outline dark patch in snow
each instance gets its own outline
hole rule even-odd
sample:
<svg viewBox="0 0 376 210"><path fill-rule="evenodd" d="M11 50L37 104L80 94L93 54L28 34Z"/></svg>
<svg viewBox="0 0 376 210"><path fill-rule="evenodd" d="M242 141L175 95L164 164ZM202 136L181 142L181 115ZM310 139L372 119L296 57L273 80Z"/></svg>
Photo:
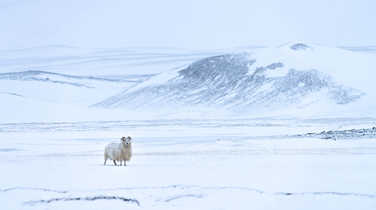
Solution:
<svg viewBox="0 0 376 210"><path fill-rule="evenodd" d="M48 78L29 78L24 80L31 81L35 81L48 82L58 84L69 85L78 87L93 88L94 88L94 87L79 83L70 82L64 81L53 80Z"/></svg>
<svg viewBox="0 0 376 210"><path fill-rule="evenodd" d="M4 94L9 95L20 97L25 97L23 95L11 92L0 92L0 94Z"/></svg>
<svg viewBox="0 0 376 210"><path fill-rule="evenodd" d="M300 50L304 50L312 48L307 45L302 43L297 43L292 45L291 44L290 49L297 51Z"/></svg>
<svg viewBox="0 0 376 210"><path fill-rule="evenodd" d="M298 135L295 136L299 137L309 137L313 138L330 139L334 140L341 139L348 139L367 138L376 138L376 127L371 127L373 128L361 129L339 130L335 130L323 131L319 133L309 133Z"/></svg>
<svg viewBox="0 0 376 210"><path fill-rule="evenodd" d="M19 149L13 148L0 148L0 152L7 152L20 151Z"/></svg>
<svg viewBox="0 0 376 210"><path fill-rule="evenodd" d="M326 196L324 195L341 196L348 196L357 197L372 198L370 199L376 198L376 195L374 194L355 193L349 192L276 192L278 193L274 193L274 195L293 196L298 196L313 195Z"/></svg>
<svg viewBox="0 0 376 210"><path fill-rule="evenodd" d="M361 52L376 53L376 46L340 46L339 48L351 51L357 52Z"/></svg>
<svg viewBox="0 0 376 210"><path fill-rule="evenodd" d="M279 62L275 63L273 63L268 65L264 67L257 67L255 73L253 74L263 72L267 70L275 70L275 69L284 67L283 63Z"/></svg>
<svg viewBox="0 0 376 210"><path fill-rule="evenodd" d="M34 78L38 76L42 76L46 77L51 76L56 76L73 79L81 79L102 81L113 82L136 82L133 80L129 80L128 78L138 79L140 77L145 77L147 78L154 75L132 75L119 77L117 76L105 76L105 75L100 77L96 76L81 76L64 74L51 72L34 70L27 70L29 71L18 72L0 73L0 79L17 80L25 80Z"/></svg>
<svg viewBox="0 0 376 210"><path fill-rule="evenodd" d="M358 99L364 95L366 94L362 92L352 88L340 87L338 85L338 88L333 89L329 91L329 94L331 98L337 102L337 104L347 104Z"/></svg>
<svg viewBox="0 0 376 210"><path fill-rule="evenodd" d="M66 201L87 201L106 200L117 200L121 201L126 202L137 204L137 206L140 206L140 204L138 200L134 199L126 198L118 196L93 196L89 197L72 197L54 198L46 200L42 200L28 201L23 203L27 205L44 204L48 204L53 202Z"/></svg>
<svg viewBox="0 0 376 210"><path fill-rule="evenodd" d="M169 198L165 200L165 202L169 202L180 199L185 198L203 198L204 196L200 194L184 194L182 195L177 195Z"/></svg>
<svg viewBox="0 0 376 210"><path fill-rule="evenodd" d="M270 69L273 70L278 68L282 68L284 66L283 63L279 62L275 63L273 63L267 66L266 65L266 69Z"/></svg>
<svg viewBox="0 0 376 210"><path fill-rule="evenodd" d="M0 192L6 192L19 190L23 190L40 191L48 192L61 193L68 193L68 191L56 190L46 188L42 188L26 187L12 187L10 188L0 189Z"/></svg>
<svg viewBox="0 0 376 210"><path fill-rule="evenodd" d="M104 75L105 76L80 76L64 74L44 71L30 70L28 71L18 72L0 73L0 80L12 80L31 81L46 82L58 84L69 85L78 87L91 88L95 87L85 84L85 82L92 81L106 82L127 83L138 83L144 81L154 75L151 74L149 75L128 75L116 76L112 75L108 76Z"/></svg>
<svg viewBox="0 0 376 210"><path fill-rule="evenodd" d="M248 72L248 66L252 65L256 61L252 60L248 60L244 55L221 55L203 59L193 63L185 69L181 70L179 73L182 77L191 82L197 83L215 81L219 80L224 86L227 82L231 82L234 80L239 79Z"/></svg>

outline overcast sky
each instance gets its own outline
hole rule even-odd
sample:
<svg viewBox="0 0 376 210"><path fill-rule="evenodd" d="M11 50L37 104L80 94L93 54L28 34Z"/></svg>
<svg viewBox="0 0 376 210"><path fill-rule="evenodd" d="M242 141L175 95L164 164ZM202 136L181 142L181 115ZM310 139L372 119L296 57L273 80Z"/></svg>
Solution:
<svg viewBox="0 0 376 210"><path fill-rule="evenodd" d="M158 47L172 47L196 49L222 48L253 45L277 45L296 40L331 46L348 45L376 45L376 1L372 0L264 0L260 1L244 0L147 0L0 0L0 49L22 48L56 44L69 45L83 47L122 47L135 46Z"/></svg>

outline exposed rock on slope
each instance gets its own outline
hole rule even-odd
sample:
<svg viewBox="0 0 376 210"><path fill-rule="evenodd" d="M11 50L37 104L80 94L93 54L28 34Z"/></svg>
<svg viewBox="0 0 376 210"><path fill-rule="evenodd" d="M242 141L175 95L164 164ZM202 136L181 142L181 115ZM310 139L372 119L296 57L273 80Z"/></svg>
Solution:
<svg viewBox="0 0 376 210"><path fill-rule="evenodd" d="M205 107L219 107L227 109L241 111L260 109L284 109L290 106L306 106L323 100L333 104L347 104L357 100L365 94L361 91L335 82L331 75L314 68L300 69L285 64L284 60L277 57L271 62L260 62L257 54L230 54L211 57L200 60L181 70L161 74L133 88L128 89L121 93L97 104L97 106L142 108L151 107L190 107L194 106ZM290 46L285 49L298 53L302 50L314 48L304 44L299 43Z"/></svg>

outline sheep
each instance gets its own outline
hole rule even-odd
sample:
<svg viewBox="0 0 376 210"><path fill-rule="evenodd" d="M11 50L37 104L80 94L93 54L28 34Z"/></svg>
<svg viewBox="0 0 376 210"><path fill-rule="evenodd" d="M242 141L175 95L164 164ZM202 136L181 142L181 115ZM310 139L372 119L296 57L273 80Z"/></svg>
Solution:
<svg viewBox="0 0 376 210"><path fill-rule="evenodd" d="M129 135L126 139L126 137L122 137L121 139L121 143L112 143L108 144L105 148L104 155L104 165L106 165L107 158L108 159L113 160L114 165L117 165L116 161L119 161L121 166L124 160L124 166L126 166L126 161L130 161L132 154L131 138Z"/></svg>
<svg viewBox="0 0 376 210"><path fill-rule="evenodd" d="M132 156L132 141L131 143L132 138L130 136L126 137L128 138L122 137L122 142L123 140L125 141L125 145L121 151L121 154L120 165L122 165L122 161L124 161L124 166L126 166L126 161L130 161Z"/></svg>

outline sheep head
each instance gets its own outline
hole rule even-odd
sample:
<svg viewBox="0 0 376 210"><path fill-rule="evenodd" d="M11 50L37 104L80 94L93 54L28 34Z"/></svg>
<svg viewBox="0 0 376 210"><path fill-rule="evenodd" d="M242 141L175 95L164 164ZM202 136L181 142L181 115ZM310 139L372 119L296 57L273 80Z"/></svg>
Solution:
<svg viewBox="0 0 376 210"><path fill-rule="evenodd" d="M127 147L131 145L131 139L133 139L129 136L127 137L123 137L122 136L121 141L124 147Z"/></svg>

